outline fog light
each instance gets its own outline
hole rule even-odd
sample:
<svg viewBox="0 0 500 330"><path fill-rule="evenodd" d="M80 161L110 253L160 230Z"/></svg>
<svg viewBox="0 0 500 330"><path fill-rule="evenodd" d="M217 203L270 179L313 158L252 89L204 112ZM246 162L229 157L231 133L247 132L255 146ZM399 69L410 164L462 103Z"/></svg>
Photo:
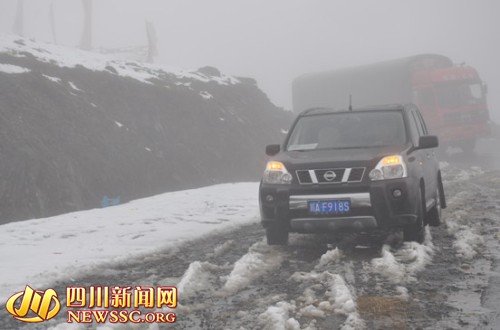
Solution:
<svg viewBox="0 0 500 330"><path fill-rule="evenodd" d="M274 201L274 197L271 195L267 195L265 198L267 202L272 202Z"/></svg>
<svg viewBox="0 0 500 330"><path fill-rule="evenodd" d="M393 189L392 195L393 193L393 197L398 198L402 196L402 191L399 189L395 189L394 191Z"/></svg>

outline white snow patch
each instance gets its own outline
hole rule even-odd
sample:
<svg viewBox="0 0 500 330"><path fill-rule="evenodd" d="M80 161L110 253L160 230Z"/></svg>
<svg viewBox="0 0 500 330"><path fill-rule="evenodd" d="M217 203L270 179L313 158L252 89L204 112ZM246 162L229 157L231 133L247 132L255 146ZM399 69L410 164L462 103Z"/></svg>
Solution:
<svg viewBox="0 0 500 330"><path fill-rule="evenodd" d="M408 289L405 287L401 286L397 286L396 289L399 295L399 298L404 301L408 301L409 299Z"/></svg>
<svg viewBox="0 0 500 330"><path fill-rule="evenodd" d="M61 84L60 83L62 82L61 78L50 76L43 74L42 76L49 80L53 82Z"/></svg>
<svg viewBox="0 0 500 330"><path fill-rule="evenodd" d="M283 134L288 134L288 130L284 129L282 129L279 131Z"/></svg>
<svg viewBox="0 0 500 330"><path fill-rule="evenodd" d="M268 330L300 330L300 325L296 319L290 317L290 312L294 312L296 307L293 303L281 301L276 304L276 305L268 307L267 310L259 315L259 321L263 329Z"/></svg>
<svg viewBox="0 0 500 330"><path fill-rule="evenodd" d="M117 126L121 128L121 127L125 126L123 124L117 121L114 121Z"/></svg>
<svg viewBox="0 0 500 330"><path fill-rule="evenodd" d="M245 287L253 281L268 272L279 267L283 261L284 255L278 246L269 246L263 241L259 241L251 246L248 253L244 255L234 264L234 268L228 276L223 288L223 292L226 294L231 294L236 292Z"/></svg>
<svg viewBox="0 0 500 330"><path fill-rule="evenodd" d="M448 233L454 236L455 238L453 245L456 251L456 255L460 258L466 260L470 260L475 257L480 246L484 243L484 239L478 232L481 228L476 228L478 225L475 221L470 219L467 202L473 199L474 192L470 191L462 191L457 194L448 200L448 204L453 211L444 219Z"/></svg>
<svg viewBox="0 0 500 330"><path fill-rule="evenodd" d="M177 286L178 292L179 290L179 295L185 298L188 298L200 292L205 291L213 287L213 283L215 282L217 278L214 272L218 270L219 266L206 262L195 261L190 264L188 268L183 275Z"/></svg>
<svg viewBox="0 0 500 330"><path fill-rule="evenodd" d="M325 312L322 310L313 305L308 305L302 308L301 307L300 314L301 316L315 318L324 318L325 316Z"/></svg>
<svg viewBox="0 0 500 330"><path fill-rule="evenodd" d="M76 90L77 91L82 91L81 89L76 86L73 82L69 81L68 83L72 89Z"/></svg>
<svg viewBox="0 0 500 330"><path fill-rule="evenodd" d="M146 150L150 152L152 151L149 147L145 147L145 151Z"/></svg>
<svg viewBox="0 0 500 330"><path fill-rule="evenodd" d="M56 45L27 39L12 35L0 35L0 53L5 52L13 56L22 57L23 52L30 53L40 61L48 63L54 63L61 67L68 67L72 68L79 65L93 71L106 71L106 66L111 66L116 70L118 75L131 78L146 83L151 83L149 79L160 79L167 76L179 79L188 79L208 83L212 82L222 85L231 85L241 83L236 78L222 74L219 76L208 76L195 70L183 70L163 65L143 63L127 60L119 60L107 55L79 50L79 49ZM24 73L28 69L22 68ZM9 72L12 73L23 73L21 72Z"/></svg>
<svg viewBox="0 0 500 330"><path fill-rule="evenodd" d="M318 269L322 268L327 265L330 264L334 263L341 259L343 255L341 251L337 246L334 250L329 250L321 256L318 265L316 265L316 269Z"/></svg>
<svg viewBox="0 0 500 330"><path fill-rule="evenodd" d="M213 97L213 95L212 95L206 91L201 91L199 94L201 97L207 100L212 99Z"/></svg>
<svg viewBox="0 0 500 330"><path fill-rule="evenodd" d="M176 82L175 85L179 86L190 87L191 87L191 82Z"/></svg>
<svg viewBox="0 0 500 330"><path fill-rule="evenodd" d="M32 71L26 68L14 65L0 63L0 72L10 74L20 74L29 72Z"/></svg>
<svg viewBox="0 0 500 330"><path fill-rule="evenodd" d="M331 311L338 314L346 315L348 317L341 328L343 329L357 329L364 328L365 324L358 313L355 299L343 277L340 275L326 271L319 273L313 271L308 273L300 272L295 272L290 279L300 283L309 282L318 283L328 288L324 295L329 299L318 303L318 308L323 311ZM314 297L315 294L307 293L307 289L303 294ZM306 301L311 300L306 297Z"/></svg>
<svg viewBox="0 0 500 330"><path fill-rule="evenodd" d="M221 121L225 121L226 120L222 117L219 117L220 122Z"/></svg>
<svg viewBox="0 0 500 330"><path fill-rule="evenodd" d="M381 274L397 283L401 282L404 279L405 273L404 265L400 264L396 259L394 255L391 253L389 245L383 245L381 253L381 257L379 258L372 259L372 265L375 270L376 271Z"/></svg>
<svg viewBox="0 0 500 330"><path fill-rule="evenodd" d="M94 270L101 265L118 262L126 262L131 259L163 251L176 247L185 242L209 234L223 231L250 223L258 221L258 204L255 195L258 190L258 183L235 183L167 193L126 203L121 205L66 214L53 217L16 222L0 225L0 263L2 267L0 274L0 302L29 284L38 289L56 280L63 280ZM260 262L256 262L255 266L266 265L275 253L269 248L268 253L262 252ZM185 200L191 201L192 207L187 211L185 207ZM17 258L12 258L12 251L16 251ZM259 256L256 250L255 257Z"/></svg>
<svg viewBox="0 0 500 330"><path fill-rule="evenodd" d="M420 271L424 269L426 265L432 261L432 257L434 253L434 249L430 232L428 227L426 227L425 239L423 245L415 242L405 242L402 247L392 252L390 245L383 245L381 252L381 257L372 259L371 264L375 271L384 276L390 281L397 284L414 281L416 280L414 276Z"/></svg>
<svg viewBox="0 0 500 330"><path fill-rule="evenodd" d="M233 240L229 240L219 245L214 248L214 254L215 256L219 256L227 252L233 247L234 247L235 243Z"/></svg>
<svg viewBox="0 0 500 330"><path fill-rule="evenodd" d="M92 107L96 108L97 106L97 105L91 102L92 103L90 103Z"/></svg>

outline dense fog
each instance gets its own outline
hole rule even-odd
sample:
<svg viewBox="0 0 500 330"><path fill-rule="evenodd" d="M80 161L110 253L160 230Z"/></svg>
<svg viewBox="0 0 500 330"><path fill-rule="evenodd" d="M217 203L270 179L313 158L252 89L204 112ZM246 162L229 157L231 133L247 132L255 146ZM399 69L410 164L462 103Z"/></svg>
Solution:
<svg viewBox="0 0 500 330"><path fill-rule="evenodd" d="M462 0L424 1L333 1L323 0L309 1L283 0L267 1L215 0L211 1L159 0L94 0L92 4L92 48L114 48L146 45L145 20L154 24L158 40L158 56L154 61L178 67L193 68L212 65L229 74L254 77L274 103L287 109L291 108L291 82L294 77L306 72L353 66L422 53L436 53L448 56L457 63L465 62L478 69L480 75L489 86L490 114L496 121L500 121L500 64L500 48L495 31L500 30L500 24L496 16L500 9L499 3L493 0L471 1ZM83 8L81 0L24 0L24 36L66 45L79 45L82 37L83 19ZM17 0L2 0L0 4L0 33L11 33L15 22ZM54 35L50 17L53 17Z"/></svg>

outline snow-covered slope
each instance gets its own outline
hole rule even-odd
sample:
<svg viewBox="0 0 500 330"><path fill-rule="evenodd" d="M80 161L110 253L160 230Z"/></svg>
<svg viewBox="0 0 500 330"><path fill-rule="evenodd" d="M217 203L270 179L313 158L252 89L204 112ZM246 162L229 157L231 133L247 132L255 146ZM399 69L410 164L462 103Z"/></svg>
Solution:
<svg viewBox="0 0 500 330"><path fill-rule="evenodd" d="M178 79L185 79L194 80L206 83L213 82L223 85L228 85L241 83L238 79L234 77L221 74L214 76L195 70L184 70L163 65L154 65L132 61L118 60L106 55L45 43L40 43L30 39L22 39L17 36L9 35L0 35L0 53L5 53L17 57L33 56L39 61L56 65L60 67L74 68L80 66L93 71L114 71L120 76L132 78L145 83L152 83L151 80L161 80L167 77ZM25 67L21 72L17 70L12 71L4 68L0 64L0 71L7 73L19 73L31 71Z"/></svg>
<svg viewBox="0 0 500 330"><path fill-rule="evenodd" d="M105 196L115 198L119 196L122 202L170 191L226 182L257 181L265 161L264 149L266 144L280 142L285 135L280 131L289 125L290 114L273 105L252 79L228 76L211 67L206 67L196 70L181 70L164 66L112 59L104 55L8 36L0 36L0 169L0 197L0 224L13 220L44 217L67 212L98 207Z"/></svg>
<svg viewBox="0 0 500 330"><path fill-rule="evenodd" d="M0 225L0 263L2 267L0 274L0 301L3 301L15 292L23 289L26 283L40 288L57 279L67 279L91 270L94 266L109 262L126 261L130 258L168 249L173 252L184 241L258 220L257 195L258 183L235 183L218 185L196 189L167 193L134 201L118 206L71 213L54 217Z"/></svg>

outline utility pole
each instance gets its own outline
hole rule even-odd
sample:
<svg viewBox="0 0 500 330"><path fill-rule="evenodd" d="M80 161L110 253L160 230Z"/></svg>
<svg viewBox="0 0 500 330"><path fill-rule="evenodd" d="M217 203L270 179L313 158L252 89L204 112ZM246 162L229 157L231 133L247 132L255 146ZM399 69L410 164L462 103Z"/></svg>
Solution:
<svg viewBox="0 0 500 330"><path fill-rule="evenodd" d="M146 21L146 30L148 42L148 47L147 62L149 63L153 63L154 61L154 57L158 55L157 40L157 36L155 27L154 26L152 22Z"/></svg>
<svg viewBox="0 0 500 330"><path fill-rule="evenodd" d="M54 44L57 44L56 30L55 27L55 18L53 2L51 2L50 6L49 15L49 19L51 27L52 35Z"/></svg>
<svg viewBox="0 0 500 330"><path fill-rule="evenodd" d="M92 46L92 0L82 0L82 2L84 10L84 23L82 37L80 45L80 48L84 50L91 50Z"/></svg>
<svg viewBox="0 0 500 330"><path fill-rule="evenodd" d="M17 9L15 21L13 27L13 33L18 35L20 36L24 36L24 0L18 0L17 3Z"/></svg>

